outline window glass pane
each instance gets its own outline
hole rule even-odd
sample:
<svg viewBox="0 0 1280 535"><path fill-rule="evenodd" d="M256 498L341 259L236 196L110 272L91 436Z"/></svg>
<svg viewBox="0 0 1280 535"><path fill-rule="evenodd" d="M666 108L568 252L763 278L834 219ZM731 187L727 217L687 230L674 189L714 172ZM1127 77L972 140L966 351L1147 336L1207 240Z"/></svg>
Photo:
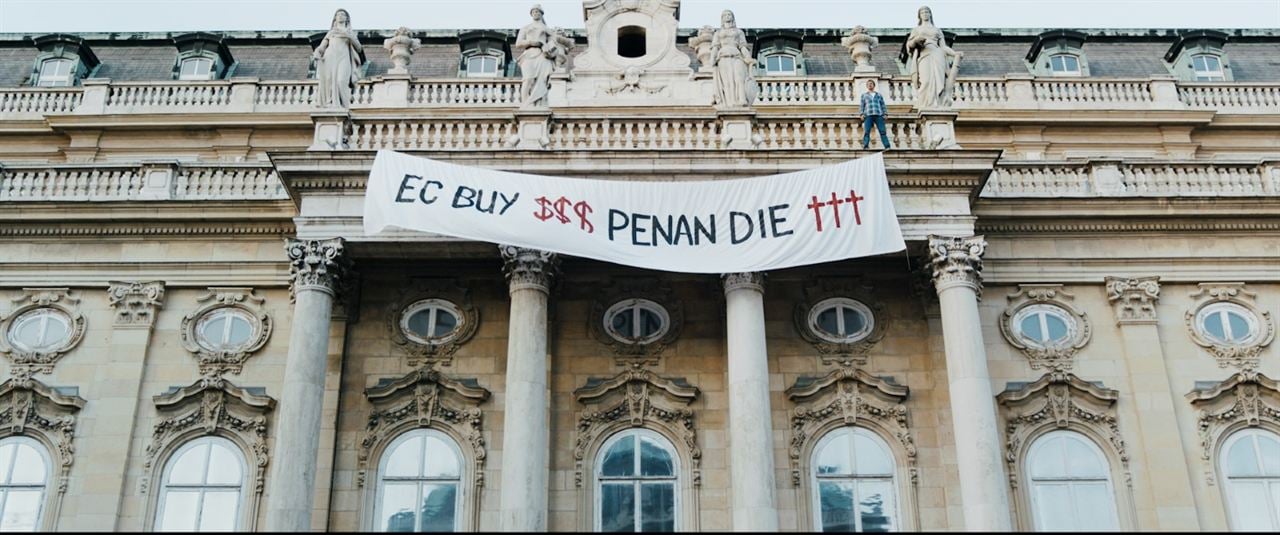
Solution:
<svg viewBox="0 0 1280 535"><path fill-rule="evenodd" d="M42 348L51 348L57 346L66 338L68 329L66 324L60 316L51 313L46 316L47 320L43 336L38 344Z"/></svg>
<svg viewBox="0 0 1280 535"><path fill-rule="evenodd" d="M861 313L852 308L845 307L841 307L844 318L844 331L843 335L852 335L861 331L865 326L865 320Z"/></svg>
<svg viewBox="0 0 1280 535"><path fill-rule="evenodd" d="M662 325L662 321L659 315L653 311L648 309L642 308L639 312L641 319L641 323L640 338L647 338L659 333Z"/></svg>
<svg viewBox="0 0 1280 535"><path fill-rule="evenodd" d="M427 338L431 337L430 314L430 309L425 309L413 313L408 319L407 324L409 331L420 337Z"/></svg>
<svg viewBox="0 0 1280 535"><path fill-rule="evenodd" d="M1263 474L1272 477L1280 476L1280 439L1275 438L1275 435L1259 433L1255 435L1263 462Z"/></svg>
<svg viewBox="0 0 1280 535"><path fill-rule="evenodd" d="M1058 342L1065 340L1068 334L1068 327L1065 321L1056 315L1045 313L1044 318L1048 328L1047 341Z"/></svg>
<svg viewBox="0 0 1280 535"><path fill-rule="evenodd" d="M199 531L235 531L237 517L236 512L240 494L236 491L207 491L204 496L203 506L200 514Z"/></svg>
<svg viewBox="0 0 1280 535"><path fill-rule="evenodd" d="M426 437L425 466L424 476L429 477L459 477L460 473L459 461L453 449L447 444L438 438L431 436Z"/></svg>
<svg viewBox="0 0 1280 535"><path fill-rule="evenodd" d="M1230 506L1233 511L1233 529L1237 531L1266 531L1274 529L1271 521L1272 505L1268 500L1266 494L1266 483L1261 481L1231 481L1229 485Z"/></svg>
<svg viewBox="0 0 1280 535"><path fill-rule="evenodd" d="M439 308L436 312L436 324L432 335L438 337L447 335L454 330L458 322L456 317L449 311Z"/></svg>
<svg viewBox="0 0 1280 535"><path fill-rule="evenodd" d="M429 484L423 485L422 494L422 500L419 531L428 532L454 532L457 500L457 484L449 484Z"/></svg>
<svg viewBox="0 0 1280 535"><path fill-rule="evenodd" d="M892 475L894 470L892 461L885 449L869 437L854 432L853 436L855 461L857 474L862 475Z"/></svg>
<svg viewBox="0 0 1280 535"><path fill-rule="evenodd" d="M817 325L819 329L834 336L842 336L838 328L838 307L830 307L820 312L817 316Z"/></svg>
<svg viewBox="0 0 1280 535"><path fill-rule="evenodd" d="M416 477L420 475L422 455L423 437L419 435L407 439L395 447L387 459L384 474L389 477Z"/></svg>
<svg viewBox="0 0 1280 535"><path fill-rule="evenodd" d="M634 519L634 494L633 483L605 483L601 485L601 532L635 532Z"/></svg>
<svg viewBox="0 0 1280 535"><path fill-rule="evenodd" d="M613 444L606 454L602 466L602 476L634 476L634 453L635 449L634 442L634 436L625 436Z"/></svg>
<svg viewBox="0 0 1280 535"><path fill-rule="evenodd" d="M1076 528L1085 531L1111 531L1119 529L1115 511L1115 503L1106 484L1101 483L1074 484L1073 493L1076 501L1075 506L1077 523Z"/></svg>
<svg viewBox="0 0 1280 535"><path fill-rule="evenodd" d="M242 480L242 469L239 454L226 445L216 443L211 445L207 483L218 485L239 485Z"/></svg>
<svg viewBox="0 0 1280 535"><path fill-rule="evenodd" d="M895 515L895 502L892 492L892 485L886 481L860 481L858 485L859 493L858 513L862 524L862 532L888 532L894 530L893 519Z"/></svg>
<svg viewBox="0 0 1280 535"><path fill-rule="evenodd" d="M225 322L228 318L220 313L215 312L213 318L204 323L204 328L201 334L208 342L216 347L224 343Z"/></svg>
<svg viewBox="0 0 1280 535"><path fill-rule="evenodd" d="M35 531L39 523L39 518L43 495L41 491L30 490L32 491L8 491L5 503L3 519L0 523L0 531Z"/></svg>
<svg viewBox="0 0 1280 535"><path fill-rule="evenodd" d="M641 436L641 474L645 476L670 476L674 475L673 461L670 454L656 442L652 439Z"/></svg>
<svg viewBox="0 0 1280 535"><path fill-rule="evenodd" d="M209 444L204 443L186 449L180 456L171 461L168 483L180 485L201 485L204 481L205 463L208 452Z"/></svg>
<svg viewBox="0 0 1280 535"><path fill-rule="evenodd" d="M17 341L29 348L38 348L41 343L42 322L39 317L33 315L23 320L19 321L13 329L13 338Z"/></svg>
<svg viewBox="0 0 1280 535"><path fill-rule="evenodd" d="M231 329L228 334L226 342L228 346L237 347L242 345L248 341L252 333L252 327L248 320L243 317L233 313L229 313L227 318L231 323Z"/></svg>
<svg viewBox="0 0 1280 535"><path fill-rule="evenodd" d="M1090 446L1082 441L1087 439L1080 437L1064 438L1060 439L1066 448L1067 472L1069 476L1078 478L1082 477L1107 478L1106 463Z"/></svg>
<svg viewBox="0 0 1280 535"><path fill-rule="evenodd" d="M414 532L415 504L417 497L418 485L414 483L385 483L382 492L380 508L380 524L382 531L397 532Z"/></svg>
<svg viewBox="0 0 1280 535"><path fill-rule="evenodd" d="M1044 531L1050 531L1071 530L1075 529L1074 514L1070 496L1070 488L1065 484L1042 484L1033 484L1032 492L1034 497L1037 530Z"/></svg>
<svg viewBox="0 0 1280 535"><path fill-rule="evenodd" d="M1206 315L1202 326L1207 333L1214 339L1218 341L1224 342L1228 340L1226 336L1221 315L1222 314L1216 312Z"/></svg>
<svg viewBox="0 0 1280 535"><path fill-rule="evenodd" d="M1044 333L1041 329L1039 319L1040 313L1033 313L1025 317L1020 324L1021 331L1024 336L1034 341L1041 342L1045 341Z"/></svg>
<svg viewBox="0 0 1280 535"><path fill-rule="evenodd" d="M199 497L199 491L182 491L166 490L162 498L162 515L157 530L162 531L194 531L196 527L197 513L197 508Z"/></svg>
<svg viewBox="0 0 1280 535"><path fill-rule="evenodd" d="M851 447L849 433L844 431L835 431L840 434L826 442L822 449L816 457L817 474L853 474L853 468L851 464L849 452Z"/></svg>
<svg viewBox="0 0 1280 535"><path fill-rule="evenodd" d="M1249 337L1250 331L1247 320L1239 314L1234 312L1226 312L1225 315L1230 326L1232 336L1230 341L1235 342L1240 342L1245 340Z"/></svg>
<svg viewBox="0 0 1280 535"><path fill-rule="evenodd" d="M641 496L641 531L650 532L673 532L675 527L675 508L674 485L670 483L647 483L642 485Z"/></svg>
<svg viewBox="0 0 1280 535"><path fill-rule="evenodd" d="M43 458L37 450L28 444L16 443L15 457L10 482L14 484L23 484L44 485L47 469Z"/></svg>
<svg viewBox="0 0 1280 535"><path fill-rule="evenodd" d="M625 308L615 313L611 320L611 326L615 333L625 338L633 338L633 314L631 308Z"/></svg>
<svg viewBox="0 0 1280 535"><path fill-rule="evenodd" d="M1227 453L1226 464L1226 471L1228 476L1260 476L1262 473L1257 461L1253 437L1244 437L1234 443Z"/></svg>
<svg viewBox="0 0 1280 535"><path fill-rule="evenodd" d="M9 480L9 471L17 445L14 441L9 441L0 446L0 483L7 483Z"/></svg>
<svg viewBox="0 0 1280 535"><path fill-rule="evenodd" d="M1045 442L1037 447L1033 445L1032 455L1029 461L1029 471L1032 478L1063 478L1067 476L1067 470L1065 462L1064 438L1060 436L1039 439Z"/></svg>
<svg viewBox="0 0 1280 535"><path fill-rule="evenodd" d="M855 523L853 511L853 482L828 482L824 481L819 483L819 494L822 531L855 532Z"/></svg>

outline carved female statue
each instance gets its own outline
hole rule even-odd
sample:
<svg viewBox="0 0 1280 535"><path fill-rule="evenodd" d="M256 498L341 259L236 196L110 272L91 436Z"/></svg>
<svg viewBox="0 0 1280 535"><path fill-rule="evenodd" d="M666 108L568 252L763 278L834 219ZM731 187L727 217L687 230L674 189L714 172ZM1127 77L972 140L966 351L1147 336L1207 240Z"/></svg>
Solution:
<svg viewBox="0 0 1280 535"><path fill-rule="evenodd" d="M947 46L943 33L933 23L931 11L928 7L921 7L918 11L918 25L912 30L907 39L906 46L910 54L910 63L913 67L912 79L915 92L915 104L920 109L930 109L950 107L952 103L951 95L960 60L963 55ZM954 57L954 62L948 68L948 57Z"/></svg>
<svg viewBox="0 0 1280 535"><path fill-rule="evenodd" d="M330 29L313 54L317 62L317 76L319 83L316 102L320 108L348 108L351 102L353 85L359 80L362 48L351 26L349 14L345 9L338 9L333 18Z"/></svg>
<svg viewBox="0 0 1280 535"><path fill-rule="evenodd" d="M534 5L530 11L532 22L520 29L517 35L513 50L517 54L523 82L521 87L522 103L523 107L546 107L546 98L549 91L549 78L555 67L556 53L556 35L545 23L543 19L544 12L539 5Z"/></svg>
<svg viewBox="0 0 1280 535"><path fill-rule="evenodd" d="M721 16L722 26L713 36L710 54L711 61L714 68L714 79L716 87L716 104L723 108L747 108L754 102L757 91L753 73L755 61L751 56L751 48L746 41L744 32L737 27L733 13L726 9Z"/></svg>

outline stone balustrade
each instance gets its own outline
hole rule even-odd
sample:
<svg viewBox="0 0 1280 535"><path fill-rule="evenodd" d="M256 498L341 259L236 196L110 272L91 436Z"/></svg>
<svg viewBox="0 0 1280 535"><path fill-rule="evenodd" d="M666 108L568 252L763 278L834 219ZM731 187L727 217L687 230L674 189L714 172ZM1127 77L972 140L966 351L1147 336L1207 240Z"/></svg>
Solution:
<svg viewBox="0 0 1280 535"><path fill-rule="evenodd" d="M1266 109L1273 110L1280 109L1280 84L1212 83L1183 83L1178 85L1178 98L1189 107L1197 109L1219 109L1230 112Z"/></svg>
<svg viewBox="0 0 1280 535"><path fill-rule="evenodd" d="M1005 162L998 165L990 176L981 196L986 198L1059 197L1239 197L1280 196L1280 161L1272 160L1241 162L1129 162L1113 160L1094 160L1066 162Z"/></svg>
<svg viewBox="0 0 1280 535"><path fill-rule="evenodd" d="M73 111L80 103L83 94L79 88L5 88L0 90L0 118L10 119L39 118L46 114L55 113L67 113Z"/></svg>
<svg viewBox="0 0 1280 535"><path fill-rule="evenodd" d="M548 148L567 150L587 150L594 149L617 150L637 149L644 150L676 149L681 150L722 148L721 129L719 123L713 118L594 118L555 120L551 123Z"/></svg>
<svg viewBox="0 0 1280 535"><path fill-rule="evenodd" d="M105 201L264 200L287 199L287 194L272 167L258 163L181 164L174 162L135 164L116 164L112 163L65 165L28 164L6 166L0 170L0 202L52 201L73 202Z"/></svg>
<svg viewBox="0 0 1280 535"><path fill-rule="evenodd" d="M516 123L510 119L497 118L487 119L376 119L355 121L352 125L352 133L349 139L349 148L359 150L393 149L398 150L490 150L508 147L516 131Z"/></svg>
<svg viewBox="0 0 1280 535"><path fill-rule="evenodd" d="M760 118L754 132L763 138L759 148L766 149L795 149L848 150L860 148L863 135L863 124L855 117L840 116L818 118L811 117L797 118ZM923 149L927 147L923 126L916 116L891 116L886 120L886 132L893 147L899 149ZM870 137L873 148L879 146L880 140L877 132L873 131Z"/></svg>

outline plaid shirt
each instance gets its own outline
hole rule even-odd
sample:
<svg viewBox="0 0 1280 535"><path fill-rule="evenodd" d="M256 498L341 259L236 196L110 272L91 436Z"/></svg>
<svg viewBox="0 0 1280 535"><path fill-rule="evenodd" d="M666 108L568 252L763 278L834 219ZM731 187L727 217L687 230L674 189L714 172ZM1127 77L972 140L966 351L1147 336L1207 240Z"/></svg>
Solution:
<svg viewBox="0 0 1280 535"><path fill-rule="evenodd" d="M865 116L882 116L886 115L886 106L883 97L877 92L867 92L862 95L860 103L861 112Z"/></svg>

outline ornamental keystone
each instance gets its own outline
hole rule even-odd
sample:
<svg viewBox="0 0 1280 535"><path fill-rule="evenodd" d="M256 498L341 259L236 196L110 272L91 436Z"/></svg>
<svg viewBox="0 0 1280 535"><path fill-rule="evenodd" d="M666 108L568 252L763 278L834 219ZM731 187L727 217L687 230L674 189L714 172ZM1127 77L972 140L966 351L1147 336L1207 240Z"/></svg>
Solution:
<svg viewBox="0 0 1280 535"><path fill-rule="evenodd" d="M294 298L299 290L318 290L337 296L341 289L343 279L350 270L350 260L344 253L345 242L341 237L325 240L303 240L291 239L287 240L285 249L290 262L291 286L291 298Z"/></svg>

